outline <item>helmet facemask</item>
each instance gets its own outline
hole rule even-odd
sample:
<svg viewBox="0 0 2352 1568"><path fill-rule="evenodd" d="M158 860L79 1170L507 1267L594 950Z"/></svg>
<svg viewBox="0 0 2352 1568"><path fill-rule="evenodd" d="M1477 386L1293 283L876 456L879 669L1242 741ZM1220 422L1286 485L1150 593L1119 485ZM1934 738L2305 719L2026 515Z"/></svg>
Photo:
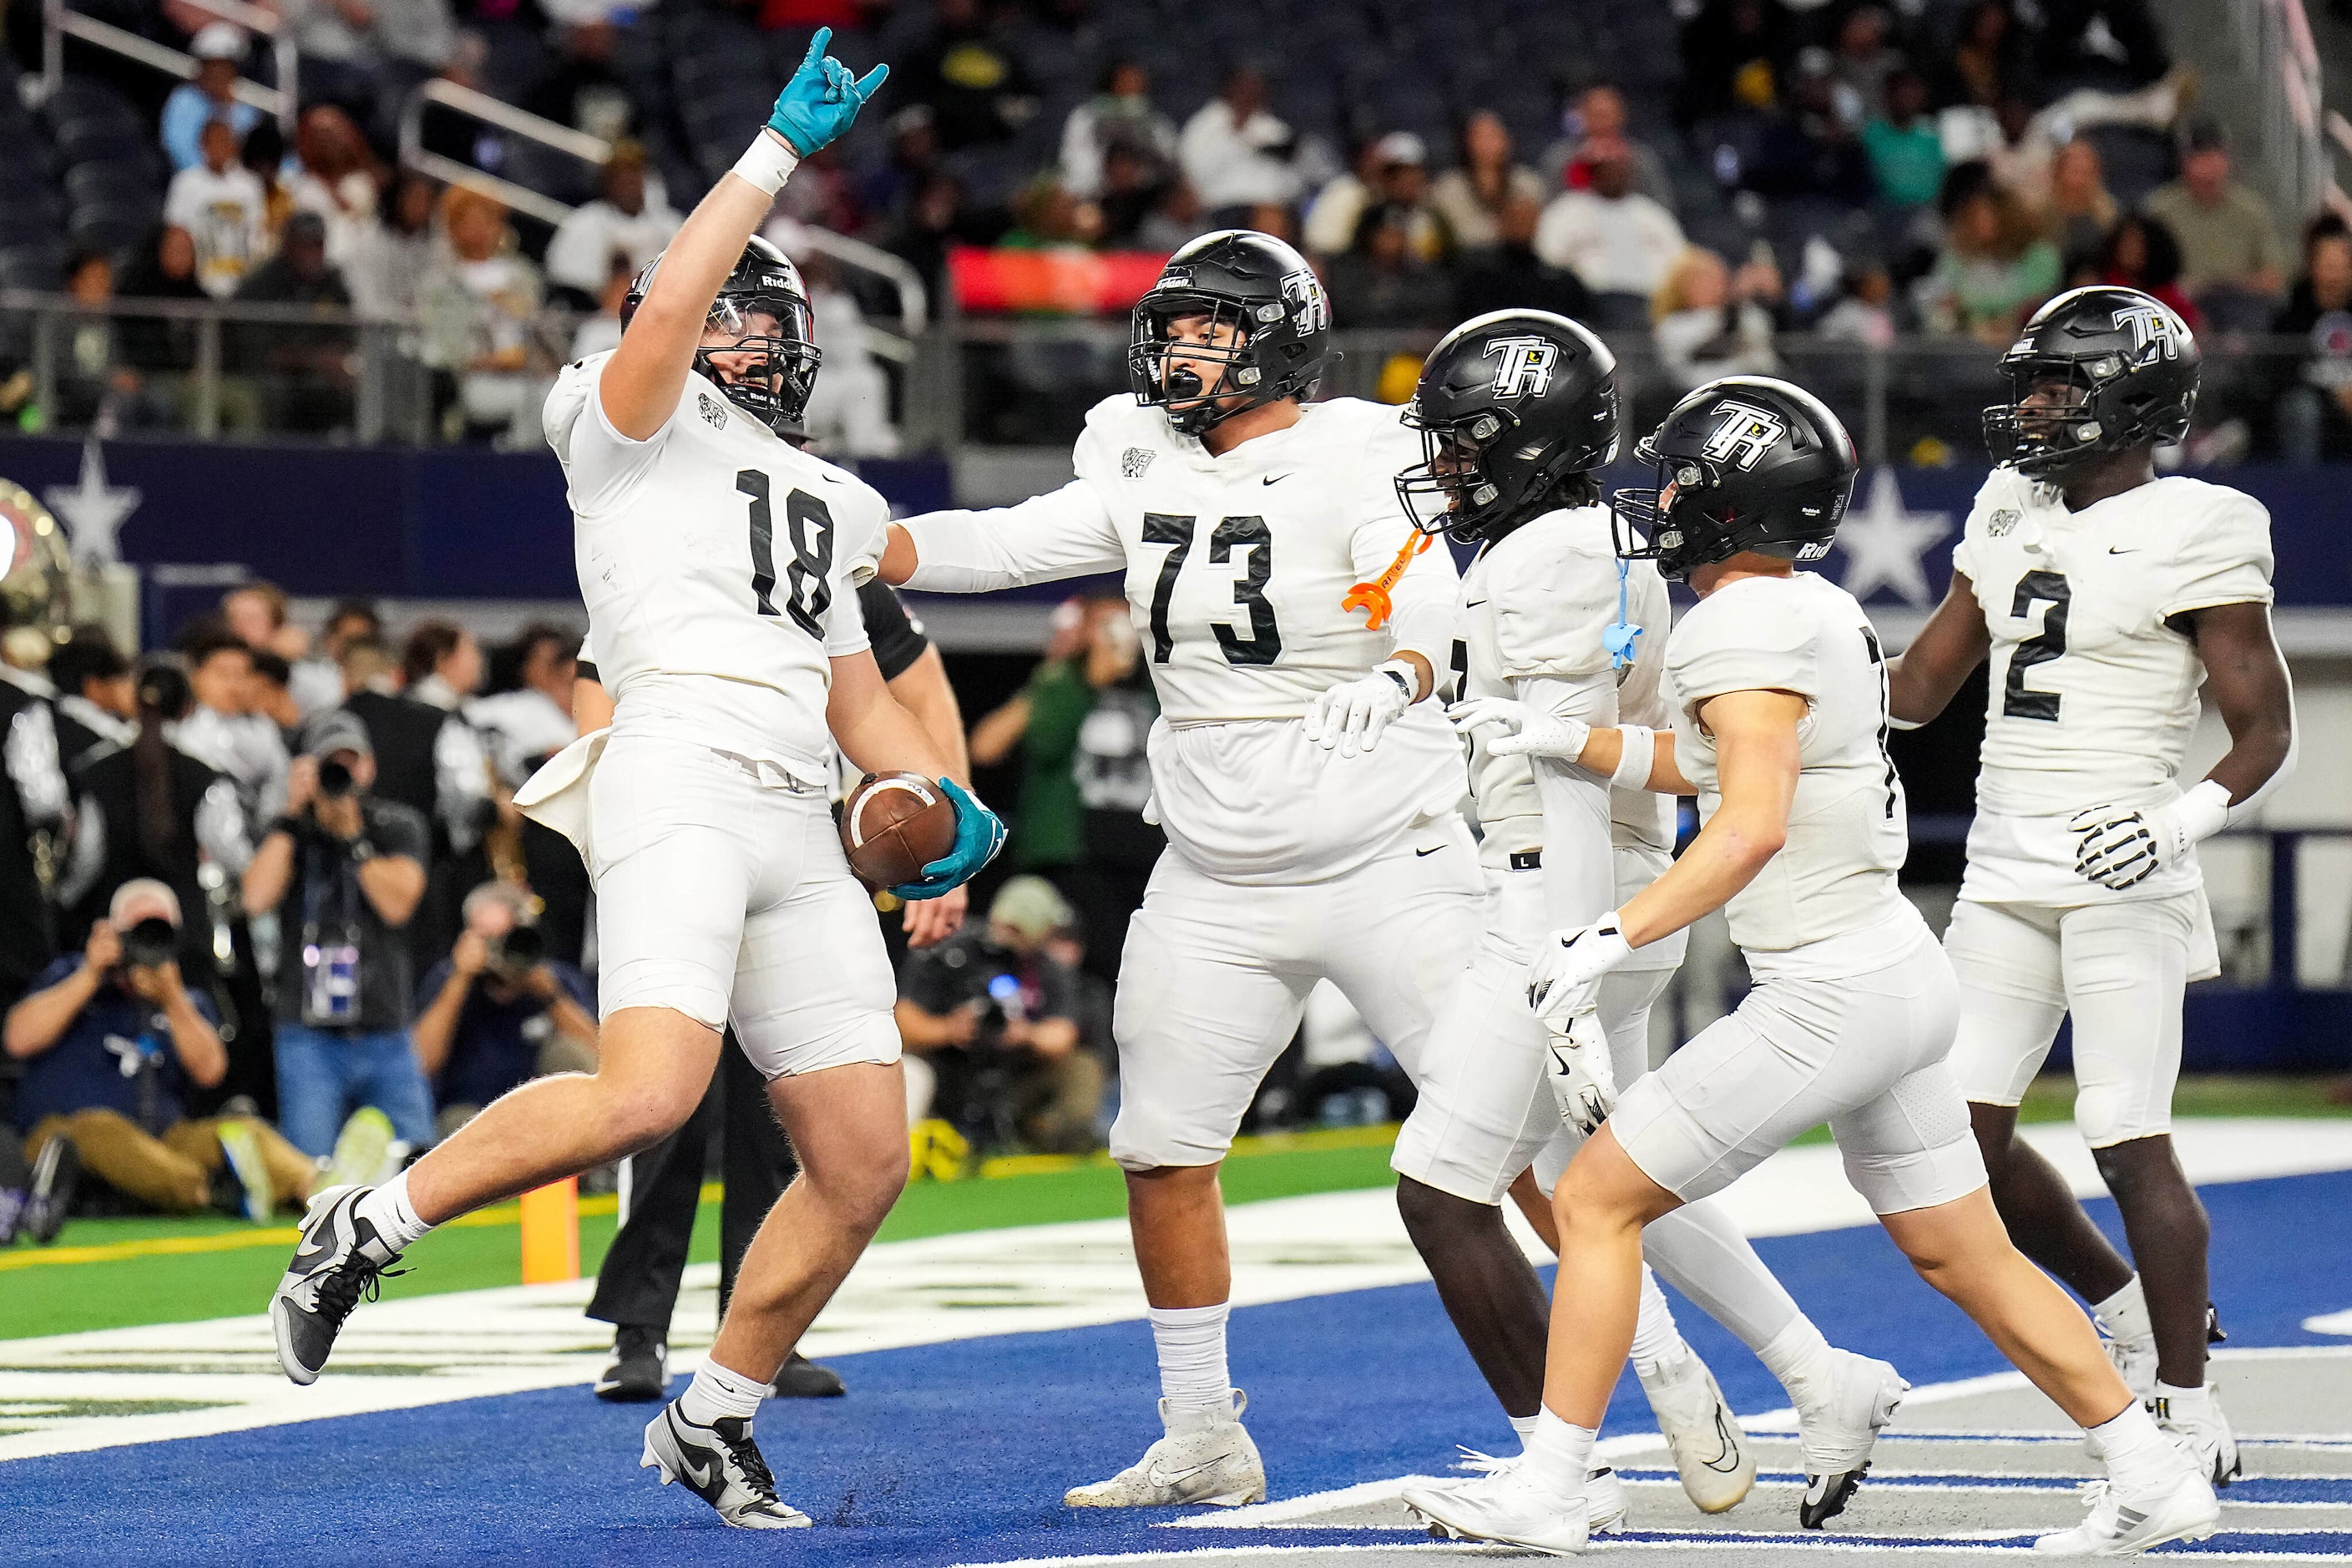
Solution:
<svg viewBox="0 0 2352 1568"><path fill-rule="evenodd" d="M731 340L716 343L706 341L694 353L694 369L719 385L727 398L780 435L797 434L822 361L808 305L798 298L776 289L724 294L714 302L705 326L705 336Z"/></svg>
<svg viewBox="0 0 2352 1568"><path fill-rule="evenodd" d="M2094 365L2068 359L2050 358L2010 361L2001 367L2011 384L2011 401L1984 408L1981 420L1985 441L1996 462L2037 479L2053 478L2118 445L2097 415Z"/></svg>
<svg viewBox="0 0 2352 1568"><path fill-rule="evenodd" d="M1412 405L1402 412L1402 423L1421 433L1424 462L1400 472L1393 482L1402 508L1416 529L1426 535L1443 533L1461 542L1477 542L1497 519L1502 489L1482 466L1484 453L1496 449L1516 421L1505 411L1483 410L1464 420L1439 426L1424 423Z"/></svg>
<svg viewBox="0 0 2352 1568"><path fill-rule="evenodd" d="M1138 306L1133 315L1129 363L1131 389L1140 404L1163 406L1171 426L1181 434L1197 437L1231 416L1275 399L1252 346L1253 326L1241 303L1208 296L1160 296ZM1211 366L1214 375L1203 378L1200 365Z"/></svg>
<svg viewBox="0 0 2352 1568"><path fill-rule="evenodd" d="M1620 559L1655 561L1662 574L1672 580L1685 580L1690 571L1739 552L1728 531L1731 520L1717 519L1706 511L1704 500L1713 482L1712 466L1702 459L1661 456L1645 437L1635 455L1655 465L1656 487L1620 489L1611 494L1612 543Z"/></svg>

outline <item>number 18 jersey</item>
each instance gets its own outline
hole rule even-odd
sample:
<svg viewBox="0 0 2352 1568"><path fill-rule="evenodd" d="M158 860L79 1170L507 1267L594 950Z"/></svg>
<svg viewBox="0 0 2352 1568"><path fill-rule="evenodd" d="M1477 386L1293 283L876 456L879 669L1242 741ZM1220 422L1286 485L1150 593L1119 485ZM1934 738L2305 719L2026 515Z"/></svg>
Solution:
<svg viewBox="0 0 2352 1568"><path fill-rule="evenodd" d="M705 743L773 762L800 782L823 785L830 776L832 750L826 721L831 659L867 647L856 586L873 574L889 521L887 502L861 480L793 447L727 400L716 384L692 372L672 416L647 440L633 441L614 429L602 406L597 383L609 354L594 355L565 368L542 415L548 440L563 464L575 520L575 563L601 677L616 701L615 728L660 722Z"/></svg>

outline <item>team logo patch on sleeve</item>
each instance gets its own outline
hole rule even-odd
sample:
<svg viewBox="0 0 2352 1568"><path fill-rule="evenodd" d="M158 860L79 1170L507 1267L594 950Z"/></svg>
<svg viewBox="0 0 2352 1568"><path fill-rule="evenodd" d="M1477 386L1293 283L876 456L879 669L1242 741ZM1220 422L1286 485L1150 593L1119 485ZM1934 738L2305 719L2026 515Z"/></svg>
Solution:
<svg viewBox="0 0 2352 1568"><path fill-rule="evenodd" d="M2010 508L2001 508L1994 510L1988 520L1987 531L1993 538L2004 537L2013 530L2022 518L2020 510Z"/></svg>
<svg viewBox="0 0 2352 1568"><path fill-rule="evenodd" d="M698 414L702 418L715 428L722 428L726 423L727 416L722 406L707 393L698 393L697 397Z"/></svg>
<svg viewBox="0 0 2352 1568"><path fill-rule="evenodd" d="M1122 477L1129 481L1142 479L1157 455L1152 449L1131 446L1126 449L1121 459Z"/></svg>

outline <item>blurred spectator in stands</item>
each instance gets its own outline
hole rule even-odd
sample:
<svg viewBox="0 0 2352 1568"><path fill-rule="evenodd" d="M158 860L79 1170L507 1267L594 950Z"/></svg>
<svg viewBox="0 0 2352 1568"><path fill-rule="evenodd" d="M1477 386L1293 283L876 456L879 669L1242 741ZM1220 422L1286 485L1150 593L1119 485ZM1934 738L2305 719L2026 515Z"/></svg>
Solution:
<svg viewBox="0 0 2352 1568"><path fill-rule="evenodd" d="M2049 201L2043 210L2044 232L2068 263L2098 254L2118 216L2119 205L2105 184L2102 159L2095 143L2079 137L2059 149L2053 157Z"/></svg>
<svg viewBox="0 0 2352 1568"><path fill-rule="evenodd" d="M1022 61L998 40L978 0L937 0L931 39L893 69L893 83L901 101L929 106L940 144L948 151L1008 140L1035 115L1041 100Z"/></svg>
<svg viewBox="0 0 2352 1568"><path fill-rule="evenodd" d="M480 735L499 778L510 788L519 786L548 758L577 738L578 731L572 715L571 700L577 672L579 636L564 628L541 622L526 626L516 639L518 684L515 689L472 700L464 709L466 718Z"/></svg>
<svg viewBox="0 0 2352 1568"><path fill-rule="evenodd" d="M258 845L243 878L243 906L248 916L276 911L287 950L278 978L276 1045L282 1127L295 1145L314 1157L329 1154L343 1120L361 1106L374 1105L391 1120L396 1136L419 1149L433 1142L432 1101L406 1028L413 1013L411 959L404 931L425 889L425 823L407 806L373 795L374 757L366 729L349 711L331 711L311 721L289 777L287 810Z"/></svg>
<svg viewBox="0 0 2352 1568"><path fill-rule="evenodd" d="M1294 209L1284 204L1267 202L1256 204L1246 209L1241 226L1295 246L1298 241L1298 223ZM1197 216L1197 195L1191 192L1189 182L1179 181L1177 186L1191 196Z"/></svg>
<svg viewBox="0 0 2352 1568"><path fill-rule="evenodd" d="M1100 1059L1080 1048L1078 988L1073 972L1044 951L1048 941L1075 919L1068 902L1043 878L1021 875L1006 881L990 906L988 922L910 954L902 973L895 1016L915 1071L909 1074L910 1120L920 1120L921 1068L933 1069L940 1108L983 1149L1013 1138L1040 1152L1081 1152L1095 1146L1094 1126L1107 1074Z"/></svg>
<svg viewBox="0 0 2352 1568"><path fill-rule="evenodd" d="M174 744L236 782L247 821L257 823L273 821L285 808L289 755L276 722L253 708L253 649L217 622L182 643L196 706L180 722Z"/></svg>
<svg viewBox="0 0 2352 1568"><path fill-rule="evenodd" d="M629 140L616 143L602 174L602 195L574 209L556 229L544 258L551 294L577 308L587 309L602 293L616 254L626 258L632 274L649 263L683 222L656 185L649 187L646 156L642 145Z"/></svg>
<svg viewBox="0 0 2352 1568"><path fill-rule="evenodd" d="M136 733L136 700L130 666L103 626L87 625L76 627L50 658L47 672L57 690L55 725L59 760L68 781L100 748L127 746Z"/></svg>
<svg viewBox="0 0 2352 1568"><path fill-rule="evenodd" d="M901 436L891 421L889 380L871 352L864 314L856 298L845 286L834 259L789 234L780 236L772 226L771 235L798 261L809 295L817 342L824 347L824 367L804 413L803 425L809 437L830 454L857 458L892 458L901 452ZM567 709L570 675L556 702Z"/></svg>
<svg viewBox="0 0 2352 1568"><path fill-rule="evenodd" d="M1180 138L1179 155L1185 175L1213 222L1223 210L1265 202L1290 204L1299 195L1299 178L1293 162L1293 134L1290 128L1269 110L1267 79L1255 67L1244 65L1228 71L1217 94L1186 122Z"/></svg>
<svg viewBox="0 0 2352 1568"><path fill-rule="evenodd" d="M2148 195L2142 209L2168 226L2180 246L2183 289L2222 328L2258 331L2269 321L2262 302L2277 299L2283 289L2284 259L2267 203L2253 191L2233 180L2227 137L2217 122L2204 121L2191 127L2184 142L2179 178Z"/></svg>
<svg viewBox="0 0 2352 1568"><path fill-rule="evenodd" d="M233 96L248 45L247 35L232 23L216 20L198 29L189 47L197 63L194 78L175 87L166 100L161 115L161 142L175 171L195 167L205 160L200 142L203 127L216 120L225 121L240 142L262 118L260 110Z"/></svg>
<svg viewBox="0 0 2352 1568"><path fill-rule="evenodd" d="M241 163L261 183L265 193L265 223L269 248L274 249L280 240L285 222L294 209L293 200L283 177L287 155L285 137L276 118L261 119L245 136L238 152Z"/></svg>
<svg viewBox="0 0 2352 1568"><path fill-rule="evenodd" d="M2030 41L2010 0L1978 0L1962 16L1952 50L1945 58L1945 74L1937 96L1939 103L1997 111L2007 101L2031 101L2039 96L2031 79Z"/></svg>
<svg viewBox="0 0 2352 1568"><path fill-rule="evenodd" d="M1498 242L1494 247L1469 255L1456 272L1455 316L1462 319L1506 309L1542 310L1578 319L1590 313L1591 296L1574 272L1545 263L1532 248L1543 208L1539 199L1517 195L1507 202L1498 216Z"/></svg>
<svg viewBox="0 0 2352 1568"><path fill-rule="evenodd" d="M404 98L405 89L438 69L451 52L454 30L446 0L279 0L279 7L301 58L301 82L306 99L329 99L367 115L381 99Z"/></svg>
<svg viewBox="0 0 2352 1568"><path fill-rule="evenodd" d="M1385 158L1385 137L1374 136L1362 139L1356 146L1349 167L1329 179L1307 204L1300 228L1303 245L1310 254L1319 257L1336 256L1348 249L1364 210L1378 200Z"/></svg>
<svg viewBox="0 0 2352 1568"><path fill-rule="evenodd" d="M364 638L382 639L383 629L383 620L373 600L361 595L338 600L330 610L320 632L318 652L339 665L346 647L353 641Z"/></svg>
<svg viewBox="0 0 2352 1568"><path fill-rule="evenodd" d="M208 300L197 279L195 242L187 230L167 224L159 226L125 271L120 293L130 300ZM158 380L194 367L198 327L193 321L131 314L118 322L119 342L126 363L138 370L162 390Z"/></svg>
<svg viewBox="0 0 2352 1568"><path fill-rule="evenodd" d="M344 644L337 664L345 700L365 695L396 697L400 696L399 661L385 642L372 635L356 636Z"/></svg>
<svg viewBox="0 0 2352 1568"><path fill-rule="evenodd" d="M1776 199L1801 198L1860 207L1870 201L1874 188L1871 159L1854 134L1855 127L1839 114L1829 54L1817 47L1803 50L1781 96L1783 109L1765 123L1741 179L1746 188Z"/></svg>
<svg viewBox="0 0 2352 1568"><path fill-rule="evenodd" d="M425 316L426 360L454 376L455 399L444 419L446 434L472 440L506 437L536 422L538 404L530 397L541 379L533 354L535 321L541 297L540 272L522 254L503 204L464 187L451 186L441 198L445 247L420 291ZM530 438L534 446L544 439L534 428Z"/></svg>
<svg viewBox="0 0 2352 1568"><path fill-rule="evenodd" d="M2291 384L2280 396L2276 415L2282 457L2289 462L2305 466L2352 459L2352 234L2342 217L2330 212L2315 220L2305 232L2304 268L2272 331L2279 335L2303 337L2305 346Z"/></svg>
<svg viewBox="0 0 2352 1568"><path fill-rule="evenodd" d="M1903 65L1885 77L1882 111L1864 123L1861 139L1869 159L1879 201L1895 209L1917 209L1936 201L1947 169L1942 141L1933 118L1928 114L1928 83L1919 72Z"/></svg>
<svg viewBox="0 0 2352 1568"><path fill-rule="evenodd" d="M228 590L222 597L220 610L226 627L257 652L268 651L290 662L308 658L311 646L309 635L288 619L289 602L284 591L272 582L256 579Z"/></svg>
<svg viewBox="0 0 2352 1568"><path fill-rule="evenodd" d="M463 903L464 928L447 954L427 972L417 993L424 1001L412 1027L415 1054L433 1086L437 1133L446 1138L492 1100L533 1078L559 1072L593 1072L599 1038L593 986L579 968L546 953L530 894L511 883L490 880L470 890Z"/></svg>
<svg viewBox="0 0 2352 1568"><path fill-rule="evenodd" d="M1813 331L1822 339L1881 350L1892 347L1898 331L1894 310L1895 287L1887 266L1873 258L1849 260L1843 279L1841 298L1814 321Z"/></svg>
<svg viewBox="0 0 2352 1568"><path fill-rule="evenodd" d="M388 190L381 220L362 229L356 251L341 269L357 308L370 316L404 314L417 306L420 285L430 270L434 251L433 220L440 186L423 174L404 171Z"/></svg>
<svg viewBox="0 0 2352 1568"><path fill-rule="evenodd" d="M1060 185L1056 173L1049 167L1032 177L1013 199L1014 224L996 242L1008 248L1043 248L1093 245L1101 238L1102 212L1096 204L1079 202Z"/></svg>
<svg viewBox="0 0 2352 1568"><path fill-rule="evenodd" d="M315 213L324 224L329 260L339 268L360 256L371 242L368 231L376 226L382 181L379 163L350 114L334 103L314 103L304 110L296 127L295 166L284 182L295 212ZM339 0L314 0L328 5Z"/></svg>
<svg viewBox="0 0 2352 1568"><path fill-rule="evenodd" d="M179 171L171 181L164 202L165 221L188 231L195 242L197 279L206 293L218 300L232 297L248 272L260 262L266 247L266 194L258 179L237 161L237 139L226 121L207 121L199 135L200 163Z"/></svg>
<svg viewBox="0 0 2352 1568"><path fill-rule="evenodd" d="M352 416L356 339L352 327L331 323L247 322L236 327L236 362L241 370L261 374L260 396L270 429L318 433L347 426ZM315 212L299 211L287 220L278 254L248 275L236 296L243 302L322 306L346 311L352 303L349 292L328 259L328 227Z"/></svg>
<svg viewBox="0 0 2352 1568"><path fill-rule="evenodd" d="M1591 146L1612 147L1622 144L1631 163L1633 187L1672 213L1677 206L1669 169L1655 150L1630 134L1628 114L1622 92L1612 85L1598 84L1583 89L1562 115L1563 135L1545 153L1538 172L1548 189L1589 189L1591 184Z"/></svg>
<svg viewBox="0 0 2352 1568"><path fill-rule="evenodd" d="M93 923L83 949L51 963L5 1018L5 1054L26 1064L15 1115L35 1161L51 1139L68 1138L84 1169L129 1199L166 1213L191 1213L216 1206L260 1222L284 1205L307 1201L318 1174L310 1160L257 1116L192 1119L189 1100L224 1081L230 1065L211 997L184 983L177 960L183 911L173 889L160 880L138 878L113 890L107 918Z"/></svg>
<svg viewBox="0 0 2352 1568"><path fill-rule="evenodd" d="M1360 220L1356 238L1349 250L1328 264L1327 279L1334 321L1349 328L1433 328L1450 324L1453 300L1449 278L1414 254L1412 241L1413 211L1384 202L1367 210Z"/></svg>
<svg viewBox="0 0 2352 1568"><path fill-rule="evenodd" d="M1447 231L1456 252L1485 252L1502 244L1502 211L1515 199L1540 203L1546 191L1538 175L1531 169L1513 162L1510 132L1500 117L1488 110L1474 112L1462 127L1462 164L1439 176L1431 188L1429 202Z"/></svg>
<svg viewBox="0 0 2352 1568"><path fill-rule="evenodd" d="M1093 702L1093 690L1085 679L1085 660L1095 621L1104 615L1124 612L1124 601L1072 598L1056 606L1051 618L1048 640L1042 657L1019 692L971 727L969 744L971 761L976 767L995 767L1022 748L1022 776L1008 840L1008 861L1015 869L1057 873L1076 863L1084 849L1083 813L1073 769L1078 731Z"/></svg>
<svg viewBox="0 0 2352 1568"><path fill-rule="evenodd" d="M1171 253L1211 230L1201 205L1190 183L1180 174L1165 181L1158 189L1154 203L1137 226L1131 238L1132 247L1148 253ZM1266 214L1278 215L1279 229L1289 230L1288 208L1263 205L1246 209L1243 226L1259 227L1256 218ZM1261 228L1261 232L1276 233L1275 229Z"/></svg>
<svg viewBox="0 0 2352 1568"><path fill-rule="evenodd" d="M1065 124L1060 149L1060 167L1064 184L1081 199L1095 199L1104 193L1104 157L1113 145L1124 147L1144 163L1172 169L1177 160L1177 131L1172 121L1150 100L1150 75L1139 60L1123 58L1113 61L1102 74L1098 93L1072 110Z"/></svg>
<svg viewBox="0 0 2352 1568"><path fill-rule="evenodd" d="M1160 827L1143 816L1151 791L1147 742L1160 710L1138 634L1122 601L1115 601L1094 617L1083 669L1094 699L1077 730L1072 770L1083 812L1082 859L1063 878L1084 921L1081 962L1107 985L1115 982L1128 926L1166 840Z"/></svg>
<svg viewBox="0 0 2352 1568"><path fill-rule="evenodd" d="M888 142L888 156L866 173L859 187L858 198L861 209L886 224L902 223L920 187L942 167L933 113L928 104L911 103L895 111L884 124Z"/></svg>
<svg viewBox="0 0 2352 1568"><path fill-rule="evenodd" d="M289 690L304 720L342 703L346 694L341 661L342 651L356 638L374 635L381 627L372 603L362 598L340 601L330 613L316 644L308 653L292 660L289 681Z"/></svg>
<svg viewBox="0 0 2352 1568"><path fill-rule="evenodd" d="M1732 374L1773 374L1780 368L1772 345L1773 309L1784 299L1780 278L1767 253L1754 258L1734 273L1722 257L1702 247L1686 248L1653 300L1654 339L1662 363L1681 391L1686 391L1707 381Z"/></svg>
<svg viewBox="0 0 2352 1568"><path fill-rule="evenodd" d="M1391 132L1379 138L1358 162L1359 173L1341 174L1328 184L1309 207L1304 227L1310 247L1318 255L1337 256L1355 248L1365 214L1374 205L1387 205L1402 215L1407 229L1408 247L1418 261L1433 262L1446 255L1451 242L1446 224L1431 203L1427 147L1422 138L1409 132Z"/></svg>
<svg viewBox="0 0 2352 1568"><path fill-rule="evenodd" d="M1905 65L1902 53L1889 43L1889 19L1884 6L1867 0L1848 11L1838 25L1832 71L1836 79L1841 112L1853 124L1888 116L1888 79Z"/></svg>
<svg viewBox="0 0 2352 1568"><path fill-rule="evenodd" d="M2165 223L2143 214L2130 214L2116 224L2097 255L2098 282L2137 289L2157 298L2180 314L2192 330L2201 330L2203 323L2199 306L2181 289L2182 259L2179 246Z"/></svg>
<svg viewBox="0 0 2352 1568"><path fill-rule="evenodd" d="M411 631L403 651L403 686L406 696L446 712L456 712L479 689L483 672L482 653L472 634L454 622L438 618L421 621Z"/></svg>
<svg viewBox="0 0 2352 1568"><path fill-rule="evenodd" d="M575 330L567 358L575 361L618 347L622 333L621 311L635 277L627 257L617 254L612 258L606 279L597 300L595 312L583 319Z"/></svg>
<svg viewBox="0 0 2352 1568"><path fill-rule="evenodd" d="M1572 270L1592 296L1595 325L1625 329L1646 321L1649 300L1686 244L1680 226L1665 207L1632 189L1632 150L1620 142L1588 144L1591 182L1589 189L1571 189L1554 198L1539 219L1534 250L1546 263Z"/></svg>
<svg viewBox="0 0 2352 1568"><path fill-rule="evenodd" d="M257 649L252 652L253 681L249 694L254 716L265 719L277 728L283 742L289 742L297 738L304 718L292 691L292 664L281 656L267 649Z"/></svg>
<svg viewBox="0 0 2352 1568"><path fill-rule="evenodd" d="M455 622L436 618L417 623L404 644L401 670L404 695L397 700L347 703L378 738L379 793L416 810L429 825L428 888L409 929L410 942L419 969L445 952L459 924L459 904L466 891L492 875L484 838L495 815L489 755L482 736L465 717L464 708L481 686L485 662L477 638Z"/></svg>
<svg viewBox="0 0 2352 1568"><path fill-rule="evenodd" d="M1001 208L974 207L960 177L943 170L927 176L907 205L901 217L883 231L878 242L919 270L938 299L946 289L946 256L951 246L992 244L1005 232L1009 222Z"/></svg>
<svg viewBox="0 0 2352 1568"><path fill-rule="evenodd" d="M64 362L58 367L56 407L48 411L54 423L65 427L90 427L108 437L119 431L155 427L169 422L164 407L148 390L144 377L130 363L123 342L123 321L108 309L115 298L112 264L103 251L81 250L68 260L67 292L80 309L66 319Z"/></svg>
<svg viewBox="0 0 2352 1568"><path fill-rule="evenodd" d="M2028 312L2055 291L2062 279L2057 249L2038 233L2032 215L2006 189L1986 176L1982 163L1957 166L1948 177L1944 212L1948 244L1921 288L1923 312L1934 331L1971 335L1984 343L2006 348Z"/></svg>
<svg viewBox="0 0 2352 1568"><path fill-rule="evenodd" d="M1788 13L1778 0L1706 0L1682 26L1683 79L1677 100L1677 118L1687 126L1738 110L1769 112L1776 106L1777 75L1788 50L1790 29Z"/></svg>

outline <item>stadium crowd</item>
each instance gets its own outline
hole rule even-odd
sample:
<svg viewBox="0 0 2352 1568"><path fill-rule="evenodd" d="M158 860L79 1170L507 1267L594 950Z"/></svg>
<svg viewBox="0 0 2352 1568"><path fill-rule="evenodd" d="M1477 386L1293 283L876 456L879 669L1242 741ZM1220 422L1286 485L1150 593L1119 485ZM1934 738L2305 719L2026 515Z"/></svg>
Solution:
<svg viewBox="0 0 2352 1568"><path fill-rule="evenodd" d="M1675 384L1777 364L1776 335L1878 347L1912 333L2003 343L2030 309L2065 285L2099 279L2148 289L2204 327L2305 338L2312 347L2217 400L2235 428L2203 456L2228 458L2252 435L2305 461L2348 443L2331 218L2292 257L2263 197L2241 181L2221 125L2196 111L2196 73L2174 63L2144 0L1685 0L1672 7L1481 5L1501 40L1524 40L1535 80L1503 81L1504 59L1437 21L1345 5L1249 28L1223 3L1184 8L1225 63L1213 78L1161 43L1152 0L681 1L646 12L584 0L288 4L304 104L291 137L230 92L238 73L269 74L261 42L182 3L146 3L136 29L193 52L200 66L155 111L165 184L144 232L83 231L58 277L79 302L122 297L325 304L415 319L440 436L530 445L547 375L565 359L613 342L625 279L657 251L710 173L688 88L722 42L781 59L827 24L845 58L893 59L886 107L787 190L773 234L808 262L829 363L811 424L850 456L895 452L885 376L863 353L859 308L895 307L800 243L811 224L881 247L952 296L962 254L1066 249L1161 253L1216 226L1244 225L1297 239L1326 275L1340 325L1427 336L1467 314L1517 304L1551 308L1649 342ZM230 427L340 430L352 420L352 334L332 326L247 323L226 349ZM436 104L419 121L424 149L582 204L555 229L398 165L397 122L417 83L437 75L611 142L612 160L596 172ZM51 425L169 423L195 351L189 322L91 318L77 330ZM1410 70L1412 48L1443 43L1450 76Z"/></svg>

